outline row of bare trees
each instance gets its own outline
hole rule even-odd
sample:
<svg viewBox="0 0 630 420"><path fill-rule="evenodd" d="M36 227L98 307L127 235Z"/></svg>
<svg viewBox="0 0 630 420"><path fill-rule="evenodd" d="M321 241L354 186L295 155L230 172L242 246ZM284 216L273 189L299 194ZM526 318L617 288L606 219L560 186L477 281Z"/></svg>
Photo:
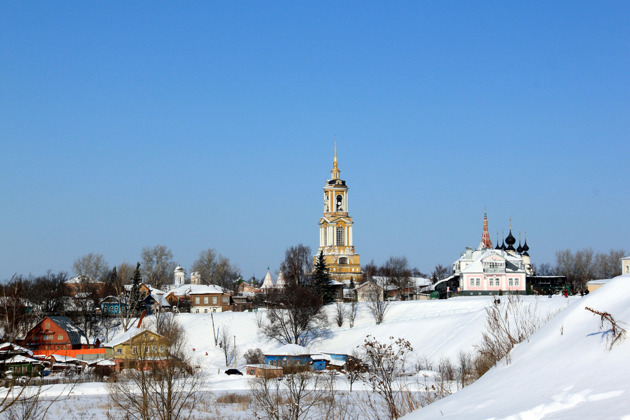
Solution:
<svg viewBox="0 0 630 420"><path fill-rule="evenodd" d="M174 270L177 264L174 260L172 251L164 245L146 246L141 251L142 278L148 284L157 288L172 283ZM200 252L199 256L193 264L192 271L199 272L203 283L213 284L232 289L234 280L239 277L239 269L230 260L213 249L207 249ZM93 281L107 281L112 269L102 254L94 253L89 253L76 259L73 264L73 272L76 276L84 277ZM121 277L129 281L135 266L124 262L116 267Z"/></svg>
<svg viewBox="0 0 630 420"><path fill-rule="evenodd" d="M620 260L627 253L622 249L611 249L608 253L600 252L595 253L592 248L584 248L574 252L568 249L560 250L556 252L556 260L555 265L544 263L537 266L536 275L553 275L566 276L568 283L574 291L584 290L588 281L594 279L603 279L615 277L621 274L621 265Z"/></svg>

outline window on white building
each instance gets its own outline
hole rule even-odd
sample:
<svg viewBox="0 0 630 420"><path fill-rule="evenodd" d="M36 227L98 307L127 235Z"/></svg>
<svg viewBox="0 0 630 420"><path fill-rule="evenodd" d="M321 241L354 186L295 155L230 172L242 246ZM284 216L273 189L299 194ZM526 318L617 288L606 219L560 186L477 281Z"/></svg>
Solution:
<svg viewBox="0 0 630 420"><path fill-rule="evenodd" d="M474 278L470 278L469 283L470 286L474 286Z"/></svg>
<svg viewBox="0 0 630 420"><path fill-rule="evenodd" d="M480 278L477 278L476 281L476 286L480 286Z"/></svg>
<svg viewBox="0 0 630 420"><path fill-rule="evenodd" d="M494 287L494 280L495 279L491 278L489 280L489 285L490 287Z"/></svg>
<svg viewBox="0 0 630 420"><path fill-rule="evenodd" d="M519 278L515 278L514 281L515 279L515 286L519 286Z"/></svg>
<svg viewBox="0 0 630 420"><path fill-rule="evenodd" d="M508 282L509 286L513 286L513 278L509 278Z"/></svg>

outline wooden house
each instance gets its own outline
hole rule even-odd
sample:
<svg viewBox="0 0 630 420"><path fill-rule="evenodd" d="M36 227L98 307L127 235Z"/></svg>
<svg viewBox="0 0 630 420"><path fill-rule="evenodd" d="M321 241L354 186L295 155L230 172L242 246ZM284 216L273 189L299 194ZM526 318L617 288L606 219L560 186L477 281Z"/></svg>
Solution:
<svg viewBox="0 0 630 420"><path fill-rule="evenodd" d="M84 332L70 321L66 316L47 316L28 332L22 344L27 347L34 350L69 350L88 349L92 348Z"/></svg>
<svg viewBox="0 0 630 420"><path fill-rule="evenodd" d="M168 350L169 342L167 338L159 334L152 331L135 328L131 328L121 336L105 345L105 357L112 360L116 365L116 370L120 370L126 368L151 369L156 366L160 366L164 365L168 357Z"/></svg>
<svg viewBox="0 0 630 420"><path fill-rule="evenodd" d="M101 299L100 306L101 312L103 315L114 316L127 313L129 306L125 297L121 298L116 296L108 296L102 300Z"/></svg>
<svg viewBox="0 0 630 420"><path fill-rule="evenodd" d="M312 353L305 347L294 344L287 344L265 355L266 364L283 368L285 373L289 373L294 370L306 369L318 371L325 370L327 361L330 360L327 356L317 353Z"/></svg>

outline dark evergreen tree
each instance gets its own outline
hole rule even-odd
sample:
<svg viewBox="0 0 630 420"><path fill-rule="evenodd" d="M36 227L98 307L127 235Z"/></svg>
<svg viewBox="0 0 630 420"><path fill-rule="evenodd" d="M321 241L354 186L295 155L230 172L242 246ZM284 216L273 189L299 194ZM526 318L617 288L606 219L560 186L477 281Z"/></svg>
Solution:
<svg viewBox="0 0 630 420"><path fill-rule="evenodd" d="M314 272L312 280L313 290L316 295L320 296L324 304L328 304L334 301L334 291L331 285L331 280L322 251L321 250L314 268Z"/></svg>
<svg viewBox="0 0 630 420"><path fill-rule="evenodd" d="M132 286L131 291L129 297L129 309L130 313L134 315L138 312L140 305L140 287L141 281L140 264L138 261L132 280Z"/></svg>
<svg viewBox="0 0 630 420"><path fill-rule="evenodd" d="M356 287L354 281L352 277L351 278L349 288L352 289L354 289Z"/></svg>

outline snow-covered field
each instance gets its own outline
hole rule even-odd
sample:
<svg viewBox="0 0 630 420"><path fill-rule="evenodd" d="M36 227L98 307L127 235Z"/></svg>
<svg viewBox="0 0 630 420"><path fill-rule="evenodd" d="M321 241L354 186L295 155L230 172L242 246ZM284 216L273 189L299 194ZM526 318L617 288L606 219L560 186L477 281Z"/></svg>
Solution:
<svg viewBox="0 0 630 420"><path fill-rule="evenodd" d="M586 297L521 297L527 302L533 302L542 315L560 312L529 340L513 349L510 365L498 365L472 385L411 414L409 418L493 419L592 418L630 418L630 364L630 345L625 341L610 351L606 349L605 334L599 331L599 318L584 310L584 305L607 311L621 321L630 321L630 276L619 277ZM388 341L390 337L407 339L415 349L411 358L428 358L436 365L444 356L454 361L460 352L474 352L485 325L485 308L492 303L492 297L460 297L442 301L393 302L382 325L376 325L366 308L360 307L354 328L332 326L330 336L312 346L312 350L350 353L369 334L381 341ZM245 394L249 392L249 377L229 377L222 372L226 369L223 352L213 343L211 314L180 314L176 317L187 332L188 344L195 361L208 375L202 391L207 393L208 412L200 414L197 418L252 418L251 407L213 404L217 397L228 393ZM70 395L56 402L49 412L48 418L86 419L106 417L110 405L106 387L100 383L77 384ZM257 313L214 313L215 330L228 328L235 337L240 354L251 348L260 348L265 352L278 347L278 343L266 341L257 334L256 317L264 316L264 310ZM337 390L348 390L349 384L339 376L334 384ZM59 384L46 391L45 396L52 396L62 388ZM243 371L245 361L239 357L237 367ZM354 383L353 390L367 390L364 386ZM330 319L334 308L330 306Z"/></svg>

